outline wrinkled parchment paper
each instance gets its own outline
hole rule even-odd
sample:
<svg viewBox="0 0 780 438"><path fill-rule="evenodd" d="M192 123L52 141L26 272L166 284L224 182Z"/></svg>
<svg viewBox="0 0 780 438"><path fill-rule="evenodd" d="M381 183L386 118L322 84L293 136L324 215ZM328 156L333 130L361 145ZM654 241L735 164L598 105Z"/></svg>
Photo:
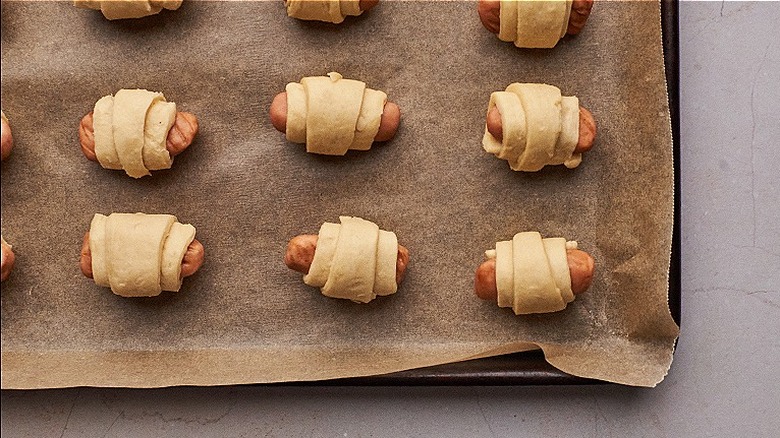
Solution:
<svg viewBox="0 0 780 438"><path fill-rule="evenodd" d="M2 286L2 388L35 388L85 385L144 387L292 381L370 375L541 347L549 363L570 374L632 385L653 386L667 374L678 330L666 305L672 224L673 172L669 114L664 80L658 4L654 2L598 2L583 33L549 50L521 50L500 41L481 26L474 2L382 2L377 8L339 26L288 19L282 2L184 2L182 9L139 20L109 22L97 11L77 9L68 2L2 2L2 103L15 135L15 152L2 166L2 234L17 252L17 268ZM82 277L77 266L81 241L94 212L172 213L197 227L197 237L206 247L206 263L200 272L185 281L181 291L147 299L124 299ZM267 114L271 99L290 81L335 70L387 93L403 110L401 129L394 141L340 158L310 155L272 128ZM556 166L533 174L515 172L480 148L489 94L516 81L553 83L592 111L599 123L598 143L575 171ZM162 92L182 110L198 114L202 129L193 147L175 159L174 168L137 181L86 160L78 149L78 122L101 96L134 86ZM364 217L395 233L413 256L405 281L397 294L362 305L326 298L285 267L282 257L288 240L299 233L316 233L321 223L345 214ZM519 317L473 295L473 275L486 250L526 229L575 240L598 261L593 287L561 313Z"/></svg>

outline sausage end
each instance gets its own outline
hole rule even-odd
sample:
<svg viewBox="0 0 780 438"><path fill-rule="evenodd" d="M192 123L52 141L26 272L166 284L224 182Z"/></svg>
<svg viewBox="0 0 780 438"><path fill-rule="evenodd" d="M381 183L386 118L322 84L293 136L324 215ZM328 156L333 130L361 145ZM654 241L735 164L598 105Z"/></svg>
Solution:
<svg viewBox="0 0 780 438"><path fill-rule="evenodd" d="M273 127L284 134L286 132L287 112L287 96L286 92L281 92L274 97L269 110L269 114Z"/></svg>
<svg viewBox="0 0 780 438"><path fill-rule="evenodd" d="M394 137L400 124L401 111L399 106L393 102L387 102L384 107L380 122L379 129L374 140L378 142L389 141Z"/></svg>
<svg viewBox="0 0 780 438"><path fill-rule="evenodd" d="M579 112L579 136L577 144L574 151L576 153L583 153L592 149L595 141L597 130L595 118L589 110L583 107L580 107Z"/></svg>
<svg viewBox="0 0 780 438"><path fill-rule="evenodd" d="M478 267L475 273L475 281L474 286L476 295L481 299L485 300L496 301L497 299L496 270L496 263L495 259L488 259Z"/></svg>
<svg viewBox="0 0 780 438"><path fill-rule="evenodd" d="M595 270L595 260L591 255L583 251L575 249L571 249L567 251L567 259L570 273L572 288L572 292L576 295L583 293L590 287Z"/></svg>

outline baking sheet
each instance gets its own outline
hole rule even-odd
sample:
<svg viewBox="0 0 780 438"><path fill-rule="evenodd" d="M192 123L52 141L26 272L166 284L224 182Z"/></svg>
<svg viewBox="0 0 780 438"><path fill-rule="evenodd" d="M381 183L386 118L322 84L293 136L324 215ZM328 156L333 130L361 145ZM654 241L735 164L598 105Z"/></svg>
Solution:
<svg viewBox="0 0 780 438"><path fill-rule="evenodd" d="M664 378L678 331L666 304L673 209L672 151L661 49L659 5L653 2L599 2L582 36L565 40L553 51L522 51L482 30L472 2L388 2L340 27L288 19L280 2L186 2L180 10L137 21L108 22L98 14L61 3L2 2L2 105L12 124L17 148L2 168L2 233L15 247L19 263L10 280L2 284L2 388L81 386L128 386L205 385L309 380L370 375L540 347L550 363L569 374L649 387ZM113 211L169 212L195 225L208 253L205 267L177 293L144 300L123 300L80 276L77 261L81 238L93 213ZM403 108L402 128L393 142L342 158L312 157L271 128L266 112L272 98L288 81L335 70L385 92ZM514 81L549 82L580 98L599 120L599 143L574 172L553 167L534 174L518 174L480 149L488 95ZM78 151L77 122L100 97L127 86L163 91L167 97L200 117L202 132L190 151L178 157L173 169L136 182L85 160ZM325 298L285 268L281 257L290 236L315 232L323 221L335 221L340 214L359 215L395 232L412 253L412 264L400 293L362 306ZM472 296L473 270L494 242L531 229L576 240L598 260L593 288L561 313L520 318ZM636 21L647 26L621 26Z"/></svg>

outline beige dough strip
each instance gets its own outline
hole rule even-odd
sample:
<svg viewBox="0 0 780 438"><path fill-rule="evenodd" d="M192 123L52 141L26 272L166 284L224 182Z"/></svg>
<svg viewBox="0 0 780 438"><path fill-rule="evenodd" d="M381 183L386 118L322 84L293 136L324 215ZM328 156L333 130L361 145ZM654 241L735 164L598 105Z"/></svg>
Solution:
<svg viewBox="0 0 780 438"><path fill-rule="evenodd" d="M561 29L563 21L568 14L567 0L553 0L535 1L517 1L517 35L515 41L516 47L529 48L553 48L561 38Z"/></svg>
<svg viewBox="0 0 780 438"><path fill-rule="evenodd" d="M154 5L159 6L165 9L170 10L175 10L179 8L184 0L151 0L151 4Z"/></svg>
<svg viewBox="0 0 780 438"><path fill-rule="evenodd" d="M364 12L360 9L359 0L340 0L340 11L343 17L350 16L359 16Z"/></svg>
<svg viewBox="0 0 780 438"><path fill-rule="evenodd" d="M306 92L302 84L295 82L291 82L286 85L287 101L286 137L288 141L296 143L306 143L306 138L307 101Z"/></svg>
<svg viewBox="0 0 780 438"><path fill-rule="evenodd" d="M515 235L512 242L514 259L514 301L513 310L515 314L545 313L558 311L565 308L566 304L557 289L545 251L541 236L538 232L523 232Z"/></svg>
<svg viewBox="0 0 780 438"><path fill-rule="evenodd" d="M302 78L301 83L306 91L307 101L306 142L307 152L329 155L345 155L355 136L355 129L361 109L366 84L360 81L345 79L338 73L332 72L328 76L306 77Z"/></svg>
<svg viewBox="0 0 780 438"><path fill-rule="evenodd" d="M144 165L143 152L145 141L145 128L147 112L154 103L164 99L162 94L139 89L133 90L122 89L118 91L114 97L113 129L115 146L123 168L128 175L135 178L139 178L150 174L148 170Z"/></svg>
<svg viewBox="0 0 780 438"><path fill-rule="evenodd" d="M501 115L503 135L501 143L491 135L486 125L482 143L485 151L495 154L498 158L508 160L513 163L523 152L526 146L526 116L520 100L516 94L508 92L493 92L491 96L488 109L488 114L496 107Z"/></svg>
<svg viewBox="0 0 780 438"><path fill-rule="evenodd" d="M562 21L561 26L560 38L562 38L566 35L570 18L573 0L565 0L566 5L565 6L565 15Z"/></svg>
<svg viewBox="0 0 780 438"><path fill-rule="evenodd" d="M158 296L161 291L161 267L163 246L172 225L177 220L173 215L147 215L140 213L133 214L113 213L108 218L106 224L106 258L111 290L118 295L128 297Z"/></svg>
<svg viewBox="0 0 780 438"><path fill-rule="evenodd" d="M525 111L526 119L526 147L523 153L515 163L509 162L512 170L537 171L549 163L554 155L556 146L561 129L561 91L556 87L544 84L529 84L513 83L507 87L506 91L517 94Z"/></svg>
<svg viewBox="0 0 780 438"><path fill-rule="evenodd" d="M313 20L329 22L336 24L343 22L344 18L341 12L341 6L339 0L286 0L286 7L288 16L303 20Z"/></svg>
<svg viewBox="0 0 780 438"><path fill-rule="evenodd" d="M384 296L392 294L397 291L396 273L396 266L398 254L398 246L397 237L395 233L383 230L379 230L376 261L376 270L373 291L376 296Z"/></svg>
<svg viewBox="0 0 780 438"><path fill-rule="evenodd" d="M554 155L549 164L556 165L577 162L574 166L567 165L567 167L576 167L581 161L581 154L573 154L579 139L579 101L577 97L564 96L561 100L561 131L556 146Z"/></svg>
<svg viewBox="0 0 780 438"><path fill-rule="evenodd" d="M326 222L321 225L319 232L314 256L308 273L303 278L304 283L310 286L317 287L321 287L326 284L331 267L337 244L341 228L340 224Z"/></svg>
<svg viewBox="0 0 780 438"><path fill-rule="evenodd" d="M114 99L112 95L107 95L98 100L95 105L93 111L93 127L96 157L103 168L117 170L122 170L122 165L118 155L114 141L113 122Z"/></svg>
<svg viewBox="0 0 780 438"><path fill-rule="evenodd" d="M162 9L175 10L180 7L182 0L83 0L73 0L74 6L87 9L101 10L106 18L111 19L139 18L158 13Z"/></svg>
<svg viewBox="0 0 780 438"><path fill-rule="evenodd" d="M163 245L160 273L161 273L160 286L163 291L179 291L182 285L181 268L183 259L190 244L194 239L196 234L196 228L189 224L182 224L178 222L174 222L171 226L170 231Z"/></svg>
<svg viewBox="0 0 780 438"><path fill-rule="evenodd" d="M498 36L500 40L508 42L514 42L517 36L518 18L518 0L501 0L500 3L499 17L500 21L499 32Z"/></svg>
<svg viewBox="0 0 780 438"><path fill-rule="evenodd" d="M95 214L91 222L89 241L91 256L91 264L94 280L97 285L103 287L110 287L110 283L107 265L106 230L106 223L107 217L101 214Z"/></svg>
<svg viewBox="0 0 780 438"><path fill-rule="evenodd" d="M503 307L513 307L514 301L514 264L513 245L512 241L501 241L496 243L496 283L498 292L497 297L498 306Z"/></svg>
<svg viewBox="0 0 780 438"><path fill-rule="evenodd" d="M574 300L574 295L571 288L571 280L566 249L566 239L562 238L543 238L544 248L553 278L558 292L565 302L568 303Z"/></svg>
<svg viewBox="0 0 780 438"><path fill-rule="evenodd" d="M370 150L380 126L385 104L387 100L387 96L384 92L366 88L363 95L362 104L355 128L354 138L349 148L351 150L365 151Z"/></svg>
<svg viewBox="0 0 780 438"><path fill-rule="evenodd" d="M172 168L173 159L166 148L168 132L175 122L176 114L176 104L172 102L166 102L162 96L162 100L155 100L149 109L146 116L144 136L144 146L142 152L144 166L149 170L159 170Z"/></svg>
<svg viewBox="0 0 780 438"><path fill-rule="evenodd" d="M105 1L100 2L100 8L104 16L109 20L135 18L139 18L159 13L163 7L156 5L152 5L149 1L141 0L115 0Z"/></svg>
<svg viewBox="0 0 780 438"><path fill-rule="evenodd" d="M360 218L341 216L341 229L332 263L326 284L321 289L323 295L335 298L344 298L363 303L373 300L376 296L373 292L376 266L379 230L378 225Z"/></svg>

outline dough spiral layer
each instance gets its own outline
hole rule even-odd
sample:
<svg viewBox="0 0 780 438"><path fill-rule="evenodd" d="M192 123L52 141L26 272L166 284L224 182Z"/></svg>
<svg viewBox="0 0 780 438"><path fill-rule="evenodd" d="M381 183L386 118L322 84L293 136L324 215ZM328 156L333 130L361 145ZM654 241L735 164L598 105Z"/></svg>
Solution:
<svg viewBox="0 0 780 438"><path fill-rule="evenodd" d="M362 14L359 0L285 0L286 8L288 16L303 20L312 20L328 22L336 24L342 23L347 16L357 16Z"/></svg>
<svg viewBox="0 0 780 438"><path fill-rule="evenodd" d="M131 177L138 178L149 175L151 170L169 169L172 165L173 158L166 148L167 136L176 119L176 103L167 102L163 94L140 89L129 90L121 89L114 96L106 95L95 103L93 117L95 154L102 167L109 169L124 170Z"/></svg>
<svg viewBox="0 0 780 438"><path fill-rule="evenodd" d="M500 5L500 27L498 37L503 41L514 42L515 46L523 48L552 48L566 34L572 7L572 0L501 0Z"/></svg>
<svg viewBox="0 0 780 438"><path fill-rule="evenodd" d="M378 296L390 295L397 291L396 274L396 262L398 251L397 236L392 232L381 230L375 223L356 217L340 216L340 224L324 222L321 226L318 237L316 250L308 273L303 278L305 284L315 287L320 287L324 296L347 299L365 304Z"/></svg>
<svg viewBox="0 0 780 438"><path fill-rule="evenodd" d="M175 10L179 8L183 0L74 0L74 5L81 8L88 9L100 10L107 19L112 20L120 19L141 18L159 13L162 9Z"/></svg>
<svg viewBox="0 0 780 438"><path fill-rule="evenodd" d="M574 297L567 257L567 249L577 249L577 242L568 242L563 238L542 238L538 232L523 232L515 235L511 241L501 241L496 243L495 249L486 251L486 258L495 259L496 286L498 291L497 300L499 307L511 307L516 315L524 314L553 312L563 310L569 302L573 301Z"/></svg>
<svg viewBox="0 0 780 438"><path fill-rule="evenodd" d="M159 295L163 291L178 291L182 285L181 272L182 260L190 243L194 240L196 231L192 225L179 223L175 216L166 214L120 213L113 213L108 216L95 213L90 227L89 242L92 260L92 272L95 283L100 286L109 287L115 294L126 297L147 297Z"/></svg>
<svg viewBox="0 0 780 438"><path fill-rule="evenodd" d="M387 96L384 92L367 88L365 82L345 78L340 73L332 72L325 76L305 77L299 82L287 83L287 113L286 138L293 143L306 143L307 152L328 155L344 155L349 150L365 151L370 149L379 130Z"/></svg>
<svg viewBox="0 0 780 438"><path fill-rule="evenodd" d="M485 151L509 162L510 167L516 171L538 171L546 165L556 165L563 164L570 169L576 167L581 163L582 155L574 152L579 138L579 101L577 97L562 96L559 88L545 84L513 83L503 91L491 93L488 114L496 107L500 112L503 135L501 140L496 139L488 130L486 125L482 143Z"/></svg>

